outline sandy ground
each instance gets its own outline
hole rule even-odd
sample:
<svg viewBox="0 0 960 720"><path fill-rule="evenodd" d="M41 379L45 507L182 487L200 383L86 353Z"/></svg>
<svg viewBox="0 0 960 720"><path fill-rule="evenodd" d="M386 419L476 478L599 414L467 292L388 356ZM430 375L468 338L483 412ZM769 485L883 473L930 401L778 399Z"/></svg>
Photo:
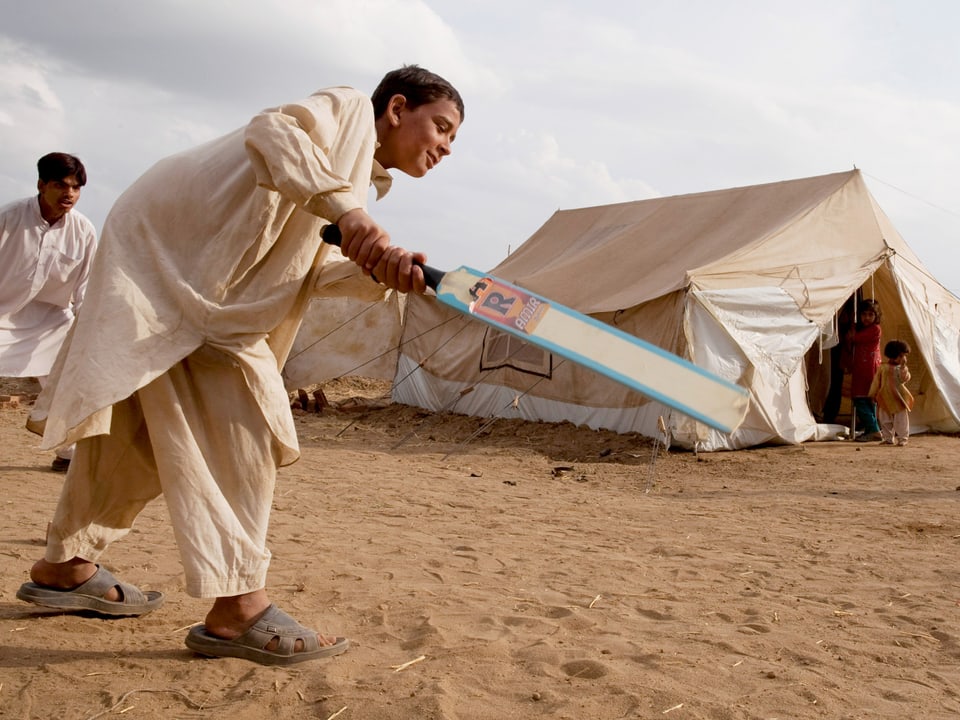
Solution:
<svg viewBox="0 0 960 720"><path fill-rule="evenodd" d="M642 438L561 426L434 415L401 406L370 407L364 389L347 384L327 393L334 405L321 413L297 411L303 458L281 472L273 514L269 590L275 601L307 625L349 636L355 645L341 657L279 669L195 656L182 645L188 627L203 618L207 603L185 596L179 560L162 500L149 505L128 537L111 548L103 563L125 580L168 594L163 608L140 619L109 620L39 610L14 598L41 546L63 477L49 471L50 457L23 428L26 407L0 409L0 471L3 483L0 582L0 717L91 720L102 717L381 720L401 718L462 720L663 718L667 720L960 718L960 491L960 439L917 435L905 449L839 442L704 455L658 450Z"/></svg>

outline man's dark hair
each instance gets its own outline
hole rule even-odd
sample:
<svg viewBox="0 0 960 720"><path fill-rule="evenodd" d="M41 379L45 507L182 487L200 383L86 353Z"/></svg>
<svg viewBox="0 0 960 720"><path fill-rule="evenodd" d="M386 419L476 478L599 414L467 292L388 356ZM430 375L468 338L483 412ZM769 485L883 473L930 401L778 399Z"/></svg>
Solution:
<svg viewBox="0 0 960 720"><path fill-rule="evenodd" d="M390 98L398 94L405 97L408 105L412 108L442 99L448 99L454 102L460 114L460 122L464 121L464 105L459 92L447 81L438 75L416 65L407 65L386 74L377 87L371 98L376 118L380 118L386 112Z"/></svg>
<svg viewBox="0 0 960 720"><path fill-rule="evenodd" d="M892 360L897 358L902 354L908 354L911 350L909 346L906 342L898 340L892 340L885 344L884 354L887 358Z"/></svg>
<svg viewBox="0 0 960 720"><path fill-rule="evenodd" d="M78 183L81 187L86 184L87 178L84 164L76 157L67 153L54 152L41 157L37 164L39 179L44 182L59 181L71 175L75 176Z"/></svg>

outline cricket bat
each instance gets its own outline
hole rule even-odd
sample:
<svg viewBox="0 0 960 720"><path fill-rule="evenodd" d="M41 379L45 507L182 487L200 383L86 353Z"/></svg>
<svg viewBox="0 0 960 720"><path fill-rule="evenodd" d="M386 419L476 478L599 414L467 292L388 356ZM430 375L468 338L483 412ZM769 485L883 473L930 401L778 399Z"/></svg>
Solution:
<svg viewBox="0 0 960 720"><path fill-rule="evenodd" d="M748 409L749 391L661 348L567 307L490 275L465 266L446 272L421 264L427 286L434 290L439 301L457 311L597 372L631 389L724 433L730 433L740 425ZM339 247L342 238L338 226L330 224L322 232L323 241Z"/></svg>

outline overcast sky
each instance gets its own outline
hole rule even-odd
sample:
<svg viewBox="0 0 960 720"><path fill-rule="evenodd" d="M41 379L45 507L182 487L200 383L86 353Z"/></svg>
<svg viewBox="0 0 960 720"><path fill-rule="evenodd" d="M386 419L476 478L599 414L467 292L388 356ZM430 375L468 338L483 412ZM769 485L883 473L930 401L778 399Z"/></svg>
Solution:
<svg viewBox="0 0 960 720"><path fill-rule="evenodd" d="M55 149L81 156L90 176L78 208L100 228L116 196L156 160L239 127L262 108L298 99L328 85L351 85L370 93L385 71L409 62L420 64L452 80L464 96L467 117L449 158L420 181L397 175L393 190L370 210L401 246L427 251L431 263L445 269L464 264L488 270L533 233L555 210L791 179L860 168L872 193L935 276L960 295L960 52L956 43L960 4L952 0L537 0L201 0L0 0L0 204L35 192L37 157Z"/></svg>

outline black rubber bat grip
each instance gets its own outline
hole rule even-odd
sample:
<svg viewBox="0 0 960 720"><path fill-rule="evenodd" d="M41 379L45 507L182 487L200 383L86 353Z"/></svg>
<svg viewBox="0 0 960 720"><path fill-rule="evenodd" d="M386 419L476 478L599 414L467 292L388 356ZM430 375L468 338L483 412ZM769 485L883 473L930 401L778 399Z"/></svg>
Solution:
<svg viewBox="0 0 960 720"><path fill-rule="evenodd" d="M424 276L426 285L436 291L445 274L445 272L433 267L426 265L415 260L414 263L421 268ZM321 233L322 241L340 248L342 239L341 231L338 226L334 224L330 224L325 227Z"/></svg>

